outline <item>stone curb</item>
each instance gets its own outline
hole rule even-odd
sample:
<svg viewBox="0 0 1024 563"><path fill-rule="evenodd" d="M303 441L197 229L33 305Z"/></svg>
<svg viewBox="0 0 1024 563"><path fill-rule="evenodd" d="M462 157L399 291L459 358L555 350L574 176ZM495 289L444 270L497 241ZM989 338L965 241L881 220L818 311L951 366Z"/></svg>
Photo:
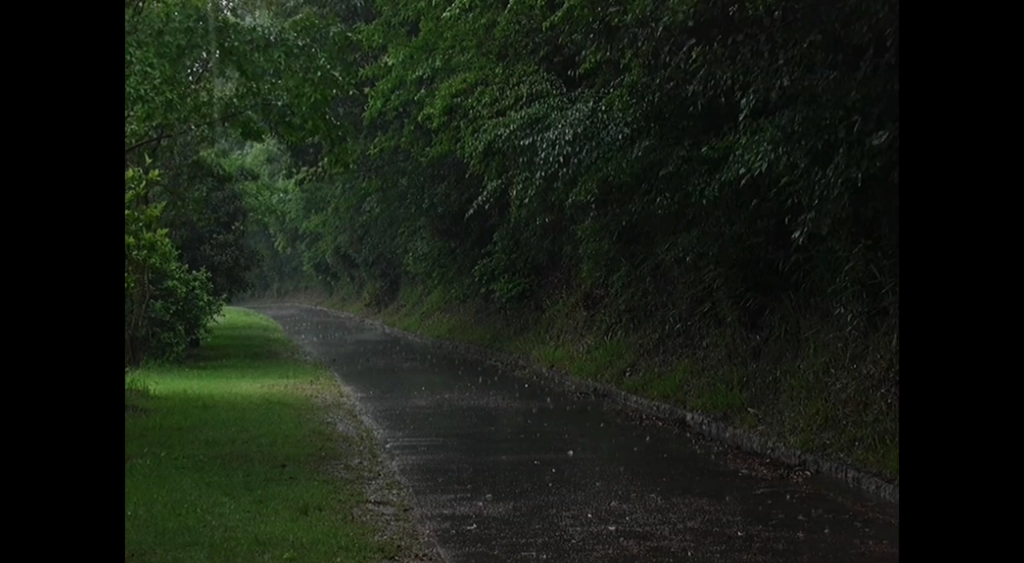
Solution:
<svg viewBox="0 0 1024 563"><path fill-rule="evenodd" d="M469 344L426 337L389 326L380 321L317 305L302 304L373 326L389 334L399 335L412 340L437 346L503 367L517 368L518 375L523 375L553 383L571 391L594 394L611 400L621 406L631 408L670 423L682 424L704 436L746 452L760 455L785 464L838 479L850 486L882 501L899 504L899 485L890 483L877 476L845 464L782 445L776 441L748 430L733 427L703 415L674 406L638 397L608 385L576 378L560 370L540 366L522 357Z"/></svg>

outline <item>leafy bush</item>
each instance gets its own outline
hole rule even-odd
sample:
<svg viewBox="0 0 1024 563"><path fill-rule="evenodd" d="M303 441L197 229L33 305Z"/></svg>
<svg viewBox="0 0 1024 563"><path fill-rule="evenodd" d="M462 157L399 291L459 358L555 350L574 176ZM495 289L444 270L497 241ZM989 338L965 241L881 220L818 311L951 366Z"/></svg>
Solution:
<svg viewBox="0 0 1024 563"><path fill-rule="evenodd" d="M146 204L150 188L160 178L156 172L145 173L135 167L125 172L125 366L134 366L148 359L173 359L179 357L189 344L201 336L209 323L220 310L222 303L213 296L213 287L207 272L191 270L180 261L179 255L167 235L167 231L157 227L163 206Z"/></svg>

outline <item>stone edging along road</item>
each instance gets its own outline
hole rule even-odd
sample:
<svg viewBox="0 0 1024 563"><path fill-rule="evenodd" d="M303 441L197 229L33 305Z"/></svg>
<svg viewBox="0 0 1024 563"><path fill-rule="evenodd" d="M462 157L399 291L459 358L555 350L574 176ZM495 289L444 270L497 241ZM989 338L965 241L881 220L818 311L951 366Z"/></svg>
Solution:
<svg viewBox="0 0 1024 563"><path fill-rule="evenodd" d="M519 356L474 345L426 337L389 326L377 320L309 303L288 303L279 304L301 304L371 325L391 334L434 345L513 370L518 375L543 380L574 392L590 394L607 399L619 406L638 411L671 424L682 424L711 439L782 463L841 480L850 486L880 500L899 505L899 486L848 465L782 445L776 441L747 430L733 427L700 414L674 406L641 398L608 385L576 378L560 370L544 367Z"/></svg>

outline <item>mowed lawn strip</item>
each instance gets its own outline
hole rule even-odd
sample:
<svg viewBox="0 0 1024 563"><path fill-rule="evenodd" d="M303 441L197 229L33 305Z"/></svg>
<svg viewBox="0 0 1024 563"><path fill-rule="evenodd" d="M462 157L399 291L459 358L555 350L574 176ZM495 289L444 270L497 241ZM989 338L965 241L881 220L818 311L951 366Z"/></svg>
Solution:
<svg viewBox="0 0 1024 563"><path fill-rule="evenodd" d="M345 562L376 561L394 556L395 547L376 541L373 529L353 513L365 501L358 475L342 470L352 438L340 435L330 424L325 409L342 391L327 371L302 359L274 321L245 309L226 308L203 347L181 365L151 366L133 372L126 379L125 448L125 561L341 561Z"/></svg>

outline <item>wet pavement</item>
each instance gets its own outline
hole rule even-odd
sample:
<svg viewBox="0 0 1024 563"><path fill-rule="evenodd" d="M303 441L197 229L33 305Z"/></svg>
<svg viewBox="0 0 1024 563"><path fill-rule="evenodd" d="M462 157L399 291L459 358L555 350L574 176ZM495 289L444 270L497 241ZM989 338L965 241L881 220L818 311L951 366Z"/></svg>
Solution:
<svg viewBox="0 0 1024 563"><path fill-rule="evenodd" d="M810 562L899 561L898 505L878 504L824 478L801 479L799 472L774 470L773 464L728 449L674 427L640 423L601 402L503 372L499 367L403 337L329 311L303 306L279 305L253 307L278 321L290 337L331 368L351 388L417 503L421 518L449 562L527 561L584 562L691 561Z"/></svg>

